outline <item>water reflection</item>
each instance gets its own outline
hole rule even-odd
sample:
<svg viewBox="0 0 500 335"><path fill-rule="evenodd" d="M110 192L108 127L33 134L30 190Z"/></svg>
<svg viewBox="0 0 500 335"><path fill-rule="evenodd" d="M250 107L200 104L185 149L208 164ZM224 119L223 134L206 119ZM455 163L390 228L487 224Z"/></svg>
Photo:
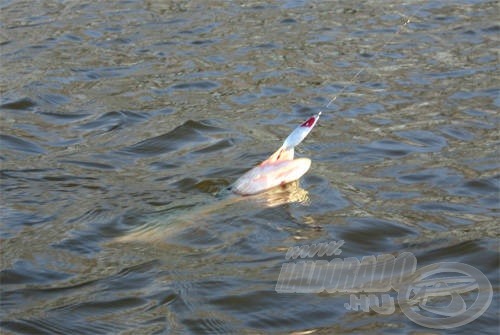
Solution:
<svg viewBox="0 0 500 335"><path fill-rule="evenodd" d="M262 207L271 208L286 204L295 203L307 204L308 200L308 192L299 186L299 182L297 181L254 195L244 196L234 195L227 191L223 192L226 195L218 195L223 199L213 199L213 203L188 209L175 207L160 211L162 214L155 214L156 217L148 218L146 223L123 236L115 239L112 243L129 243L136 242L150 244L148 245L165 243L176 244L181 233L190 230L211 230L210 223L216 220L228 221L232 219L223 213L229 213L237 219L239 213L243 212L248 213L256 210L259 211Z"/></svg>

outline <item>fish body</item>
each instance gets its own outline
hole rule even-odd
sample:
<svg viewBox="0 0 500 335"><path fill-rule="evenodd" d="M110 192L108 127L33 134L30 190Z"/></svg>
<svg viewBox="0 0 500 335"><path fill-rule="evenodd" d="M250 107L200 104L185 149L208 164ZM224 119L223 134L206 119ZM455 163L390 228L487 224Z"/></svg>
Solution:
<svg viewBox="0 0 500 335"><path fill-rule="evenodd" d="M237 213L241 211L247 211L253 206L248 205L249 201L269 207L278 206L285 203L298 202L306 202L308 198L308 193L299 187L296 181L308 171L312 161L307 158L294 159L294 149L308 134L317 122L321 113L311 117L294 130L285 140L282 146L267 159L244 174L234 182L230 188L230 194L223 193L223 199L217 202L207 204L181 215L176 214L172 216L162 214L157 217L149 218L147 223L131 231L125 235L117 238L112 242L123 243L138 242L151 243L163 245L168 239L171 243L177 243L176 236L183 232L206 222L212 213L219 212Z"/></svg>

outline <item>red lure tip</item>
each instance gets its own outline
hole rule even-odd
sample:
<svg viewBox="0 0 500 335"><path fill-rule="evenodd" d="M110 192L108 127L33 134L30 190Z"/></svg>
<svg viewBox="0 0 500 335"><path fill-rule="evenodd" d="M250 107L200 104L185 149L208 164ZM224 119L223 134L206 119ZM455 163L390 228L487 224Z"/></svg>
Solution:
<svg viewBox="0 0 500 335"><path fill-rule="evenodd" d="M311 117L302 124L301 127L307 127L309 128L313 126L315 122L316 118L314 115L313 117Z"/></svg>

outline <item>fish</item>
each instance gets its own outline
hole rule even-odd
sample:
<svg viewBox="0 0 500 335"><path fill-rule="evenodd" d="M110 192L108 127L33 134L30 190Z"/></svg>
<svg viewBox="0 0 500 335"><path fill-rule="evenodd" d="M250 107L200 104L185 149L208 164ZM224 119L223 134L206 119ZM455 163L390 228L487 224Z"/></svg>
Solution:
<svg viewBox="0 0 500 335"><path fill-rule="evenodd" d="M299 179L308 171L311 165L311 160L308 158L302 158L294 159L294 148L303 141L317 123L322 112L319 113L310 117L299 126L293 130L285 140L280 148L264 161L247 172L237 179L231 187L230 185L230 190L236 194L243 196L257 194L280 185L284 185Z"/></svg>
<svg viewBox="0 0 500 335"><path fill-rule="evenodd" d="M310 168L312 161L308 158L294 158L295 147L303 141L317 123L322 112L310 117L293 130L285 140L280 148L265 160L245 173L232 184L218 194L219 201L202 206L193 211L181 214L169 210L161 215L148 218L146 223L113 240L110 244L119 243L133 243L164 244L170 239L170 243L178 244L175 236L206 222L209 216L215 212L224 212L235 213L251 210L251 203L256 204L260 207L275 207L282 204L295 202L306 203L308 199L308 192L298 186L298 181Z"/></svg>

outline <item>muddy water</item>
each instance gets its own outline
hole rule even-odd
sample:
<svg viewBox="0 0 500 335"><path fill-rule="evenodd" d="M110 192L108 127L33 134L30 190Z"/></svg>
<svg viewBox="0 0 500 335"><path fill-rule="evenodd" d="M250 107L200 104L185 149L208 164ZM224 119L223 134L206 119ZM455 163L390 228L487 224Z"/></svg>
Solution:
<svg viewBox="0 0 500 335"><path fill-rule="evenodd" d="M473 333L496 334L498 323L498 213L499 198L498 121L498 4L491 1L372 1L172 2L154 1L89 2L73 1L1 1L1 93L1 324L2 334L103 334L218 333L255 334L305 332L329 334ZM420 267L440 262L461 262L479 269L493 285L493 303L476 321L448 331L424 328L411 321L397 306L391 315L345 309L349 293L279 294L274 290L289 246L344 240L340 258L413 252ZM297 151L297 156L312 158L312 168L298 185L240 201L216 195L246 170L268 156L300 121L323 110L321 121ZM145 238L126 240L131 233Z"/></svg>

